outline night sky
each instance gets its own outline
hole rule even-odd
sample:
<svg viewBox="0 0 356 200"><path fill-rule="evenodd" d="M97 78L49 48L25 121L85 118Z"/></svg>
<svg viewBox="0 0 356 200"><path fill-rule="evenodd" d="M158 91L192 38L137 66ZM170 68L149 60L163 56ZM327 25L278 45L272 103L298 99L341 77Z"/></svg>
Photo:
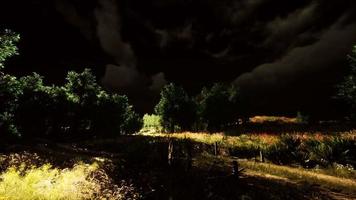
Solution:
<svg viewBox="0 0 356 200"><path fill-rule="evenodd" d="M7 71L17 75L23 75L36 71L45 76L48 83L62 83L67 70L80 70L87 67L92 68L103 86L110 90L127 94L140 112L150 112L157 101L160 88L167 82L175 82L181 85L192 95L197 93L203 87L218 81L237 84L241 89L242 94L252 105L251 109L262 114L290 114L300 110L315 112L321 115L330 114L336 115L342 109L331 96L335 94L335 84L340 81L347 70L348 63L346 57L356 43L356 1L351 0L161 0L13 0L0 3L0 29L11 29L21 34L22 38L19 46L21 55L11 59L7 64Z"/></svg>

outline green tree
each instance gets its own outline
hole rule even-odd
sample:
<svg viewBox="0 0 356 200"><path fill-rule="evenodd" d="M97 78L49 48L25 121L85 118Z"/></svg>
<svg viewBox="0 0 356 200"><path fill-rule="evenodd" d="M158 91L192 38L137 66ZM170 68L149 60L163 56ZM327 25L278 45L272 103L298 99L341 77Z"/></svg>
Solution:
<svg viewBox="0 0 356 200"><path fill-rule="evenodd" d="M48 118L51 113L48 112L53 104L53 100L49 94L48 91L49 88L43 84L43 77L35 73L31 75L19 78L21 86L21 95L19 95L16 109L14 111L15 123L24 138L40 137L45 135L48 130Z"/></svg>
<svg viewBox="0 0 356 200"><path fill-rule="evenodd" d="M33 137L62 138L77 136L83 136L83 134L110 136L117 134L131 134L138 131L142 125L142 121L139 115L134 112L133 108L128 102L128 97L114 94L110 94L105 91L97 84L96 79L89 69L85 69L82 73L73 72L69 72L66 78L67 82L64 86L48 86L44 84L43 77L35 73L31 75L19 78L4 73L0 71L0 133L10 133L28 139ZM4 35L0 35L0 70L4 68L3 62L9 57L17 54L17 49L16 44L20 37L10 31L5 31Z"/></svg>
<svg viewBox="0 0 356 200"><path fill-rule="evenodd" d="M350 117L355 120L356 116L354 113L355 113L356 109L356 47L355 45L352 52L348 57L350 65L350 70L348 75L344 77L344 80L338 85L337 86L338 91L337 92L337 96L338 98L343 100L344 101L351 107L350 112L351 110Z"/></svg>
<svg viewBox="0 0 356 200"><path fill-rule="evenodd" d="M162 90L160 94L161 98L158 104L156 105L155 110L156 114L160 116L161 118L162 127L166 130L164 131L172 132L176 131L177 126L182 130L189 130L192 126L195 121L196 115L196 107L194 103L187 94L182 87L177 86L172 83L165 86Z"/></svg>
<svg viewBox="0 0 356 200"><path fill-rule="evenodd" d="M71 119L71 130L72 134L79 134L88 133L92 132L93 120L95 117L97 106L98 100L98 95L103 89L98 85L96 81L96 77L92 74L90 69L85 69L83 72L79 73L72 71L68 72L66 79L67 82L64 86L65 90L66 90L69 103L69 109L68 118Z"/></svg>
<svg viewBox="0 0 356 200"><path fill-rule="evenodd" d="M199 108L199 115L202 121L207 124L208 131L219 131L226 127L231 123L233 123L237 121L238 114L236 112L237 95L237 91L232 87L228 87L220 83L216 83L209 89L203 88L199 97L198 96Z"/></svg>
<svg viewBox="0 0 356 200"><path fill-rule="evenodd" d="M20 39L20 36L17 34L9 30L5 30L3 34L0 35L0 70L4 68L4 64L3 63L10 57L18 54L18 50L16 44Z"/></svg>
<svg viewBox="0 0 356 200"><path fill-rule="evenodd" d="M20 36L8 30L5 30L4 33L0 34L0 132L2 136L12 136L20 134L14 124L14 116L13 111L17 104L17 99L21 92L21 86L17 78L11 75L5 74L1 71L4 67L4 63L6 59L12 56L17 54L17 49L16 44L19 40Z"/></svg>
<svg viewBox="0 0 356 200"><path fill-rule="evenodd" d="M141 116L134 112L132 105L131 107L131 105L127 107L125 115L125 120L123 125L122 128L124 134L132 134L136 133L140 131L143 125L143 121Z"/></svg>

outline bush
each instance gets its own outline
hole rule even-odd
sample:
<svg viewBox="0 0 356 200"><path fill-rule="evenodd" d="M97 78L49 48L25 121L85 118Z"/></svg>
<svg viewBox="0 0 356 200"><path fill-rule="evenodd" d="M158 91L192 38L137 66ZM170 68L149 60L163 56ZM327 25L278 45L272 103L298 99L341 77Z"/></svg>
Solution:
<svg viewBox="0 0 356 200"><path fill-rule="evenodd" d="M302 142L299 138L286 134L288 135L283 135L281 136L279 141L276 143L267 148L265 151L266 158L274 163L282 165L287 164L297 163L301 164L302 163L306 160L305 158L305 154L301 151L300 147L302 143Z"/></svg>
<svg viewBox="0 0 356 200"><path fill-rule="evenodd" d="M127 109L126 114L126 118L124 123L122 127L122 131L123 130L125 134L133 134L139 132L142 128L143 124L143 120L142 119L138 114L133 111L132 106L129 106Z"/></svg>
<svg viewBox="0 0 356 200"><path fill-rule="evenodd" d="M356 156L355 157L356 151L356 144L354 140L337 137L330 137L332 138L327 138L323 140L311 140L306 142L306 146L307 150L310 154L310 159L316 162L320 165L325 167L334 165L336 163L344 165L351 164L355 166Z"/></svg>
<svg viewBox="0 0 356 200"><path fill-rule="evenodd" d="M145 114L143 117L143 127L144 131L151 131L151 130L156 132L160 132L164 129L163 128L161 125L161 119L159 115L153 115L155 114L148 115L150 114Z"/></svg>

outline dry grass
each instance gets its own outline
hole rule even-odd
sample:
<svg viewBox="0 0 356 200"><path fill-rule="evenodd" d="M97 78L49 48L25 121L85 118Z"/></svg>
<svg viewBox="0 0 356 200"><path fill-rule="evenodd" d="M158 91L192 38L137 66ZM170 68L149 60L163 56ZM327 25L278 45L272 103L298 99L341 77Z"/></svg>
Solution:
<svg viewBox="0 0 356 200"><path fill-rule="evenodd" d="M274 135L265 133L255 134L248 134L248 133L237 136L229 136L222 133L194 133L192 132L174 133L167 134L163 133L157 133L148 132L144 133L141 133L141 135L155 137L171 137L177 139L189 139L193 141L206 144L210 144L219 143L220 146L231 148L236 147L256 149L264 149L267 147L276 143L280 140L280 135ZM302 141L307 140L322 140L334 137L338 137L346 139L351 139L356 140L356 130L352 130L352 131L330 134L317 133L299 132L290 133L289 135L293 137L301 139Z"/></svg>
<svg viewBox="0 0 356 200"><path fill-rule="evenodd" d="M98 168L96 164L89 165L79 164L72 169L68 169L62 170L55 168L48 164L46 164L39 168L33 168L28 170L24 170L24 165L19 168L11 167L1 174L0 191L0 196L2 199L21 200L30 200L51 199L55 200L66 199L70 200L83 199L88 199L92 198L99 187L96 183L89 178L89 174Z"/></svg>
<svg viewBox="0 0 356 200"><path fill-rule="evenodd" d="M71 200L94 199L137 199L141 196L137 192L134 186L123 181L115 184L108 174L102 167L106 163L100 163L106 160L102 158L97 158L95 162L88 164L81 162L77 162L73 167L63 168L54 167L50 164L43 164L43 160L37 154L25 153L3 155L0 164L7 167L0 173L0 200Z"/></svg>
<svg viewBox="0 0 356 200"><path fill-rule="evenodd" d="M215 133L211 134L207 133L200 133L184 132L182 133L173 133L169 134L159 133L143 133L142 135L154 137L169 137L177 139L189 139L196 142L207 144L212 144L217 143L221 146L226 147L244 147L248 148L257 149L261 148L262 149L278 141L278 137L273 135L263 134L245 134L238 136L228 136L221 133Z"/></svg>
<svg viewBox="0 0 356 200"><path fill-rule="evenodd" d="M289 182L301 185L319 185L329 190L336 190L351 194L356 194L356 180L354 179L338 177L327 175L321 172L300 168L293 167L283 166L267 163L263 163L246 160L239 159L238 162L240 167L244 168L243 174L249 176L253 176L263 177L269 179L277 179L284 182ZM196 159L194 165L199 168L212 169L212 168L226 171L226 172L230 173L231 169L231 164L233 160L237 160L237 158L234 158L222 156L218 156L218 157L207 154L204 154Z"/></svg>
<svg viewBox="0 0 356 200"><path fill-rule="evenodd" d="M253 123L261 123L272 122L289 123L298 123L298 119L295 117L271 116L254 116L256 117L249 118L249 121Z"/></svg>
<svg viewBox="0 0 356 200"><path fill-rule="evenodd" d="M294 181L305 182L312 184L318 184L327 187L327 188L343 190L343 191L351 193L356 194L356 181L353 179L344 178L332 176L301 168L296 168L276 165L268 163L258 163L251 161L239 161L241 166L247 169L247 172L252 172L265 174L269 175L273 175L279 177L287 178Z"/></svg>

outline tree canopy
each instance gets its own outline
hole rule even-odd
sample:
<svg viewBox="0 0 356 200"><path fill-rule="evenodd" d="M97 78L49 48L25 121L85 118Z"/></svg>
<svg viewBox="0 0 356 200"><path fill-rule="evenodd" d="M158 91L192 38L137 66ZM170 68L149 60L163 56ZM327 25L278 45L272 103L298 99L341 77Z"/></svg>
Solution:
<svg viewBox="0 0 356 200"><path fill-rule="evenodd" d="M139 131L142 125L142 121L139 115L135 113L126 96L108 93L96 82L96 78L88 68L79 73L74 71L67 72L66 82L63 86L53 85L49 86L44 83L44 78L36 73L26 76L18 78L0 71L0 131L3 137L17 137L27 139L42 137L53 139L61 139L90 136L102 137L113 136L121 134L131 134ZM20 37L9 30L5 34L0 36L0 61L1 69L3 69L3 63L9 57L17 54L17 49L16 44Z"/></svg>
<svg viewBox="0 0 356 200"><path fill-rule="evenodd" d="M165 130L169 132L173 132L179 130L189 130L192 126L195 121L196 115L196 105L188 95L183 88L172 83L170 83L164 87L161 91L160 95L161 97L159 103L155 106L155 113L161 116L161 120L162 126Z"/></svg>
<svg viewBox="0 0 356 200"><path fill-rule="evenodd" d="M337 97L341 99L347 103L350 107L350 117L354 119L356 118L356 115L354 114L356 110L356 46L354 46L354 47L351 54L349 55L348 56L350 68L349 73L339 85L337 85L338 92L337 93Z"/></svg>

